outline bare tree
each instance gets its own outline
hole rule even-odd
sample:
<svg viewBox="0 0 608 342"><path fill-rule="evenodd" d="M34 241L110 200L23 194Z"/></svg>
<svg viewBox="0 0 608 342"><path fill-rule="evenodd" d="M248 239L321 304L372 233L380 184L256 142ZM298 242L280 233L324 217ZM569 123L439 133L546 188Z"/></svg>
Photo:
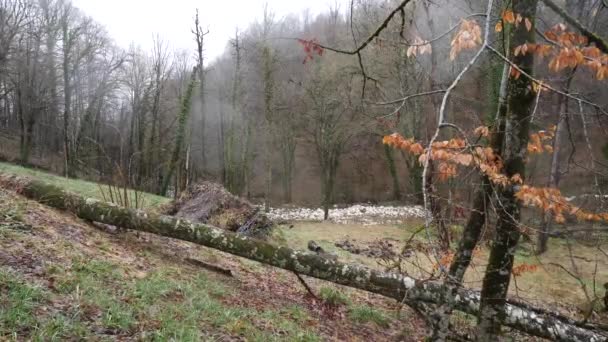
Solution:
<svg viewBox="0 0 608 342"><path fill-rule="evenodd" d="M197 45L197 64L199 87L200 115L200 130L201 148L202 168L203 174L207 167L206 150L207 148L205 143L206 131L205 97L206 95L205 85L204 44L205 37L209 32L209 30L203 30L199 18L199 11L197 8L194 23L195 27L192 31L195 36L195 40Z"/></svg>

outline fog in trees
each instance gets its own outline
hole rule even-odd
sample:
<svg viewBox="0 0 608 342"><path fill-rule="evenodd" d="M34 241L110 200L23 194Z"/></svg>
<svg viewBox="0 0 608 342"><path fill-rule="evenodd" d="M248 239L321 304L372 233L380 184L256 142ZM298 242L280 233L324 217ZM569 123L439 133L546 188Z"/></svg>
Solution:
<svg viewBox="0 0 608 342"><path fill-rule="evenodd" d="M234 252L239 239L228 235L233 244L225 246L204 235L211 231L177 222L187 240L286 269L394 298L399 291L404 303L423 318L433 341L447 341L454 331L454 310L476 315L474 333L461 339L500 340L504 325L531 335L558 340L606 335L605 318L597 308L606 295L600 288L607 280L599 269L608 256L603 248L607 233L608 140L606 132L608 99L608 2L599 0L511 0L367 0L335 1L319 14L306 11L279 16L270 5L260 6L249 22L236 26L221 55L207 55L214 28L203 20L213 6L190 9L190 48L174 49L171 40L151 31L148 50L137 42L121 47L102 24L67 0L0 0L0 158L24 166L38 168L72 179L83 179L122 189L177 199L204 182L214 182L254 206L256 216L291 208L313 208L322 211L322 224L340 224L339 209L362 203L415 208L421 213L413 236L399 246L402 250L377 257L386 271L400 272L400 279L356 271L357 280L348 278L349 269L323 268L336 262L313 240L315 258L308 260L292 250L242 241L245 251ZM518 285L512 280L537 268L528 257L547 258L557 241L567 247L568 259L546 263L560 269L584 294L586 306L577 322L527 304L511 293ZM121 211L119 218L103 216L75 197L60 200L77 203L75 214L112 224L124 216L132 229L135 213ZM580 274L577 251L572 242L591 246L595 254L593 280ZM401 268L414 250L428 260L414 263L420 273L409 274ZM465 290L476 259L484 262L476 278L476 288ZM398 279L404 288L385 290L385 279ZM38 187L27 182L30 198L41 199ZM178 237L161 218L163 236ZM563 323L569 328L561 332L552 328ZM536 321L535 312L551 319ZM290 262L267 257L273 253Z"/></svg>

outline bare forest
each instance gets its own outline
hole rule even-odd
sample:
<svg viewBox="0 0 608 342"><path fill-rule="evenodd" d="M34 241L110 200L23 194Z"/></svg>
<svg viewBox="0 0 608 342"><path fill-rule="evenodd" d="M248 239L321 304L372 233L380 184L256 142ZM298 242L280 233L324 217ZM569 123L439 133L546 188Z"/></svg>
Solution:
<svg viewBox="0 0 608 342"><path fill-rule="evenodd" d="M210 57L207 52L214 28L202 19L215 8L209 1L190 11L189 49L174 49L171 41L151 31L147 50L137 42L121 47L103 24L67 0L0 0L0 340L231 340L519 341L608 341L608 4L607 0L331 0L323 11L277 15L270 5L261 6L248 23L236 26L221 55ZM59 324L39 312L79 312ZM294 302L302 316L280 311L283 302ZM41 297L24 298L19 286L36 288ZM205 286L183 275L205 272ZM93 292L108 293L106 302L95 298ZM283 272L267 278L264 272ZM168 291L151 293L165 285Z"/></svg>

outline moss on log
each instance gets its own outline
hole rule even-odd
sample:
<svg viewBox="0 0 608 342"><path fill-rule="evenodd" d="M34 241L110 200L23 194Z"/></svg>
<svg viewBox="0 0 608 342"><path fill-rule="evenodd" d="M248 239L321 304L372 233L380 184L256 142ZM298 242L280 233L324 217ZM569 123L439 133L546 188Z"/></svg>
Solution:
<svg viewBox="0 0 608 342"><path fill-rule="evenodd" d="M83 219L155 234L191 242L290 271L347 286L378 294L401 301L411 302L416 301L435 304L440 304L453 299L455 309L474 315L479 311L479 292L461 288L455 296L448 295L448 288L440 282L432 281L422 281L403 275L382 272L356 265L349 265L333 260L327 259L314 253L299 251L250 238L207 225L193 223L186 220L122 207L92 199L87 199L49 184L20 177L0 174L0 186L11 189L28 198L57 209L68 211ZM505 325L531 335L562 341L608 341L607 332L588 326L582 326L566 318L522 305L513 303L507 305Z"/></svg>

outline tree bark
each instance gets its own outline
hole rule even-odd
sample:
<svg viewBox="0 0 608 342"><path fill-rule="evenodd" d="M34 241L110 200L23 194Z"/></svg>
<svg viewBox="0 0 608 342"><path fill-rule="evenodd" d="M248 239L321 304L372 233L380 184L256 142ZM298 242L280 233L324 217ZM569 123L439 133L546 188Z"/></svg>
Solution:
<svg viewBox="0 0 608 342"><path fill-rule="evenodd" d="M487 210L492 192L492 186L488 177L482 175L481 186L475 191L472 209L461 239L456 253L449 270L449 281L453 284L460 286L464 277L465 273L471 262L474 250L479 242L482 234L482 230L487 218ZM506 96L509 79L509 72L510 66L504 62L500 83L497 107L490 139L490 145L496 154L501 153L505 127L504 121L507 110Z"/></svg>
<svg viewBox="0 0 608 342"><path fill-rule="evenodd" d="M568 105L568 101L566 97L560 94L559 107L559 114L556 131L553 143L553 149L548 187L557 188L559 184L560 168L560 162L561 142L564 137L567 112ZM547 251L547 246L552 224L552 215L549 213L545 213L543 219L542 225L539 233L537 242L536 253L540 255Z"/></svg>
<svg viewBox="0 0 608 342"><path fill-rule="evenodd" d="M436 189L433 184L434 162L429 159L428 164L429 169L426 178L426 187L425 191L429 194L429 205L433 220L437 226L438 238L441 250L444 251L449 251L451 239L449 231L442 214L440 199L436 194Z"/></svg>
<svg viewBox="0 0 608 342"><path fill-rule="evenodd" d="M192 73L186 92L182 100L182 104L178 118L178 125L176 135L174 148L167 173L164 177L161 189L161 194L165 195L167 191L174 172L179 163L182 153L186 132L185 130L187 125L190 112L192 95L196 81L196 68ZM176 194L177 192L177 186L176 188Z"/></svg>
<svg viewBox="0 0 608 342"><path fill-rule="evenodd" d="M399 181L399 176L398 176L394 158L392 149L388 145L384 145L384 150L388 166L389 171L392 179L393 185L393 200L398 201L401 199L401 193Z"/></svg>
<svg viewBox="0 0 608 342"><path fill-rule="evenodd" d="M312 253L294 250L223 230L207 225L193 223L183 219L122 207L77 195L45 183L11 175L0 174L0 187L14 190L28 198L57 209L68 211L83 219L178 239L191 242L290 271L347 286L378 294L401 301L412 302L416 301L434 304L439 304L445 301L448 288L440 282L432 281L420 281L408 276L383 272L356 265L349 265ZM597 330L590 326L582 326L567 318L532 308L522 304L506 304L504 325L532 335L559 341L608 341L605 331ZM471 314L478 314L480 294L475 291L459 288L454 299L455 309Z"/></svg>
<svg viewBox="0 0 608 342"><path fill-rule="evenodd" d="M70 59L72 46L71 45L72 40L69 29L69 12L66 12L65 16L62 20L63 46L63 70L64 92L63 128L62 126L64 155L64 173L66 177L72 177L75 175L75 171L73 167L72 152L72 148L70 140L70 132L69 130L71 118L72 96L71 74L70 63L71 63Z"/></svg>
<svg viewBox="0 0 608 342"><path fill-rule="evenodd" d="M520 214L520 204L515 196L516 190L514 185L499 187L496 191L499 202L496 236L491 247L488 264L482 284L481 297L481 304L478 327L478 339L482 341L499 340L501 326L506 319L506 300L513 266L514 256L521 234L519 228ZM502 156L504 163L504 173L509 179L517 174L525 178L525 158L527 154L527 147L531 114L535 98L532 81L526 77L520 77L511 80L508 89L508 109L506 119L505 137ZM537 0L526 1L522 0L513 0L512 5L513 12L520 14L534 23L536 14ZM511 38L512 48L527 43L533 43L535 39L535 32L532 28L529 32L523 24L513 28ZM513 61L519 68L529 74L533 74L534 56L530 54L514 56Z"/></svg>
<svg viewBox="0 0 608 342"><path fill-rule="evenodd" d="M204 37L210 32L208 31L204 32L200 24L199 12L197 8L195 19L195 27L194 32L197 45L198 71L198 76L200 84L199 91L200 110L201 120L200 125L201 133L200 131L201 139L201 154L202 166L201 170L204 175L207 167L205 135L206 127L205 102L205 81L204 58Z"/></svg>

